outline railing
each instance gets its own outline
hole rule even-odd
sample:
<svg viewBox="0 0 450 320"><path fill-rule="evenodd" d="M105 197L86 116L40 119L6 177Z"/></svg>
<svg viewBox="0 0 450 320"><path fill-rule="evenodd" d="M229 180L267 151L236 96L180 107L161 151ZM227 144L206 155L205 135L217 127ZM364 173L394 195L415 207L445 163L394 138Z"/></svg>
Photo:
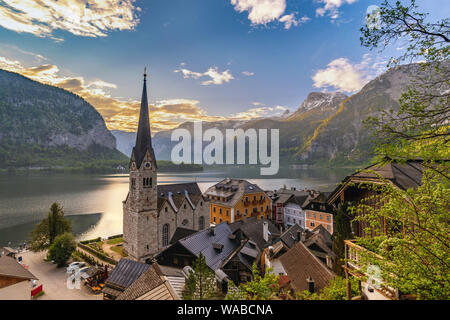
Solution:
<svg viewBox="0 0 450 320"><path fill-rule="evenodd" d="M369 262L365 261L364 256L371 257L379 259L383 259L382 257L371 251L363 247L358 245L352 240L345 240L345 263L344 267L347 272L357 278L364 281L369 278L369 274L366 271L369 266ZM383 281L380 276L378 286L374 287L375 290L387 298L392 299L398 299L398 291L393 288L387 286Z"/></svg>

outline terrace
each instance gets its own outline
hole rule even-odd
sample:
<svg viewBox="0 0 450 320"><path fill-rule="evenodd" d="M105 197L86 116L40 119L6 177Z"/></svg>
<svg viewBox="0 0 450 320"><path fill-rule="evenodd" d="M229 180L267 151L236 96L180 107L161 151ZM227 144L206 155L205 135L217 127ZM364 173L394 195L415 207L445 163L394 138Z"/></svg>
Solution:
<svg viewBox="0 0 450 320"><path fill-rule="evenodd" d="M345 240L345 262L344 267L346 274L350 274L365 284L364 289L366 295L369 295L383 297L390 300L396 300L400 297L397 290L386 285L381 277L379 280L371 283L370 270L367 269L370 267L369 259L372 258L383 259L382 257L371 251L357 244L355 240Z"/></svg>

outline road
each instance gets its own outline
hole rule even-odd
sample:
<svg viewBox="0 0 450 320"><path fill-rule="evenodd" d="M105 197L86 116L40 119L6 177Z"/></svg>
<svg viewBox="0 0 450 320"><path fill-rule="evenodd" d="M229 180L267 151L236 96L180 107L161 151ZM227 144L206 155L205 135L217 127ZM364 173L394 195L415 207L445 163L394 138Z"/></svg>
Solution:
<svg viewBox="0 0 450 320"><path fill-rule="evenodd" d="M43 286L44 295L38 298L38 300L102 300L103 296L102 294L94 295L88 288L81 284L81 289L69 289L67 286L67 281L68 275L65 268L57 268L56 265L49 262L44 261L46 254L45 252L35 253L29 251L18 254L23 257L23 264L28 265L29 269L27 269L39 279L39 283L44 285Z"/></svg>

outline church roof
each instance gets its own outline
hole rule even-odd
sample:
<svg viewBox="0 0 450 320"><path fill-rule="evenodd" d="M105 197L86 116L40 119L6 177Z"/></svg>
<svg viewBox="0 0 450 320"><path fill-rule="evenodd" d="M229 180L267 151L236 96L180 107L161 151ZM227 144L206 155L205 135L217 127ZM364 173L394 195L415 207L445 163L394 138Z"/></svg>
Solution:
<svg viewBox="0 0 450 320"><path fill-rule="evenodd" d="M153 149L151 141L151 133L150 128L149 113L147 93L146 78L146 74L144 74L144 80L140 111L139 122L137 134L136 139L136 144L132 152L137 166L139 169L146 154L147 150L149 150L155 166L156 168L156 160Z"/></svg>

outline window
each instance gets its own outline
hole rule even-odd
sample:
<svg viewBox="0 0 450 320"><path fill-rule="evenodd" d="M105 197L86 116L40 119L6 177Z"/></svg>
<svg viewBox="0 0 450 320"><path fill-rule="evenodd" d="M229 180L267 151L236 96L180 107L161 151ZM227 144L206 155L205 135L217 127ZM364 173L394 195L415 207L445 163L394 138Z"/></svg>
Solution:
<svg viewBox="0 0 450 320"><path fill-rule="evenodd" d="M315 223L314 222L310 222L310 226L313 227L315 226Z"/></svg>
<svg viewBox="0 0 450 320"><path fill-rule="evenodd" d="M328 214L326 217L327 222L328 221L330 221L330 216Z"/></svg>
<svg viewBox="0 0 450 320"><path fill-rule="evenodd" d="M220 223L222 223L222 219L220 217L219 222Z"/></svg>
<svg viewBox="0 0 450 320"><path fill-rule="evenodd" d="M264 210L264 208L265 207L261 206L261 212L265 211Z"/></svg>
<svg viewBox="0 0 450 320"><path fill-rule="evenodd" d="M186 204L185 203L183 207L184 207L185 210L186 208Z"/></svg>
<svg viewBox="0 0 450 320"><path fill-rule="evenodd" d="M216 212L216 207L213 207L213 212Z"/></svg>
<svg viewBox="0 0 450 320"><path fill-rule="evenodd" d="M240 215L240 210L237 210L237 215Z"/></svg>
<svg viewBox="0 0 450 320"><path fill-rule="evenodd" d="M247 198L246 196L245 201L248 202L248 197Z"/></svg>
<svg viewBox="0 0 450 320"><path fill-rule="evenodd" d="M162 230L162 246L164 247L168 245L169 243L169 228L170 228L169 224L164 224Z"/></svg>
<svg viewBox="0 0 450 320"><path fill-rule="evenodd" d="M186 219L185 218L182 222L183 227L184 226L187 226L189 223L190 222Z"/></svg>
<svg viewBox="0 0 450 320"><path fill-rule="evenodd" d="M247 216L248 213L248 209L245 209L245 213Z"/></svg>
<svg viewBox="0 0 450 320"><path fill-rule="evenodd" d="M199 219L199 230L203 230L205 227L205 220L203 216L200 216Z"/></svg>
<svg viewBox="0 0 450 320"><path fill-rule="evenodd" d="M164 209L166 213L168 210L168 208L166 207Z"/></svg>
<svg viewBox="0 0 450 320"><path fill-rule="evenodd" d="M330 226L328 224L327 227L326 227L329 232L330 230Z"/></svg>
<svg viewBox="0 0 450 320"><path fill-rule="evenodd" d="M323 218L322 213L321 215L320 213L319 217L322 221Z"/></svg>
<svg viewBox="0 0 450 320"><path fill-rule="evenodd" d="M222 208L219 208L219 213L222 214Z"/></svg>
<svg viewBox="0 0 450 320"><path fill-rule="evenodd" d="M256 197L255 195L253 200L256 201Z"/></svg>
<svg viewBox="0 0 450 320"><path fill-rule="evenodd" d="M144 188L148 188L152 187L152 178L143 178L143 184Z"/></svg>
<svg viewBox="0 0 450 320"><path fill-rule="evenodd" d="M203 202L201 200L200 205L201 206L203 206Z"/></svg>
<svg viewBox="0 0 450 320"><path fill-rule="evenodd" d="M213 218L214 224L216 221L216 217Z"/></svg>
<svg viewBox="0 0 450 320"><path fill-rule="evenodd" d="M263 196L261 194L260 199L261 200L263 200Z"/></svg>
<svg viewBox="0 0 450 320"><path fill-rule="evenodd" d="M229 210L227 210L226 215L229 216Z"/></svg>
<svg viewBox="0 0 450 320"><path fill-rule="evenodd" d="M314 219L318 218L317 217L316 213L313 214Z"/></svg>

